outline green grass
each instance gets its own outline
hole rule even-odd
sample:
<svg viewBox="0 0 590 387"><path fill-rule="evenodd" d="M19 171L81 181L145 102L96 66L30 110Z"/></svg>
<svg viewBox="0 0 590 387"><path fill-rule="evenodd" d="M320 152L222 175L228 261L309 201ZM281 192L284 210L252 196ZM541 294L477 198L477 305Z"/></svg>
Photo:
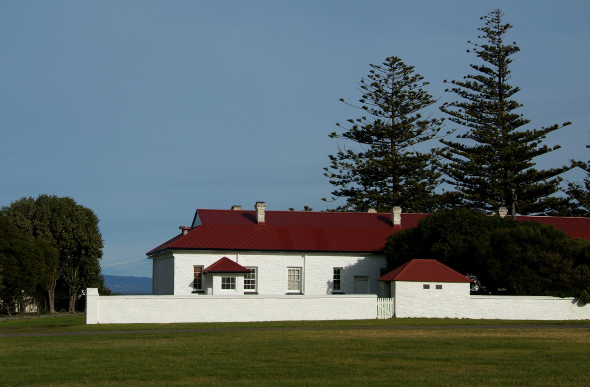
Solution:
<svg viewBox="0 0 590 387"><path fill-rule="evenodd" d="M348 329L353 326L382 326L490 324L490 321L402 319L357 321L304 322L221 324L185 324L83 325L83 316L65 316L0 322L0 333L33 332L53 332L94 330L153 329L153 332L136 334L0 338L0 384L9 386L24 385L170 385L306 385L313 386L361 384L368 385L469 386L473 385L556 386L587 386L590 379L590 328L546 329L541 325L532 329L447 329L423 330ZM248 328L278 328L293 327L308 328L313 326L342 328L329 330L277 330L165 333L157 329Z"/></svg>
<svg viewBox="0 0 590 387"><path fill-rule="evenodd" d="M525 324L544 325L590 325L590 320L550 321L498 320L441 319L428 319L414 318L410 319L360 320L314 321L259 322L239 323L187 323L165 324L107 324L85 325L85 317L82 313L75 315L66 315L8 320L0 321L0 334L37 333L66 332L101 331L165 330L174 329L209 329L242 328L285 328L366 327L413 326L446 326L497 325L521 325Z"/></svg>

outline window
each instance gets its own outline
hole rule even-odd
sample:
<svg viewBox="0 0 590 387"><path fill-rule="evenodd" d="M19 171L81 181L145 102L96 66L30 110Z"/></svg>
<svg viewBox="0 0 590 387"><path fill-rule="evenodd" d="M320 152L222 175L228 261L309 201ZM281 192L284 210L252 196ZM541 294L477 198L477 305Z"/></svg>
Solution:
<svg viewBox="0 0 590 387"><path fill-rule="evenodd" d="M245 268L250 269L250 273L244 275L244 291L247 292L256 292L257 288L256 286L257 268L255 267L247 267Z"/></svg>
<svg viewBox="0 0 590 387"><path fill-rule="evenodd" d="M288 268L288 292L301 292L301 268Z"/></svg>
<svg viewBox="0 0 590 387"><path fill-rule="evenodd" d="M234 277L222 277L221 284L221 289L235 290L236 288L236 278Z"/></svg>
<svg viewBox="0 0 590 387"><path fill-rule="evenodd" d="M336 291L341 291L341 272L342 268L334 268L333 271L333 290Z"/></svg>
<svg viewBox="0 0 590 387"><path fill-rule="evenodd" d="M194 290L198 290L199 291L203 290L203 266L194 266L194 279L193 286Z"/></svg>
<svg viewBox="0 0 590 387"><path fill-rule="evenodd" d="M436 287L436 289L442 289L443 288L442 284L437 284Z"/></svg>
<svg viewBox="0 0 590 387"><path fill-rule="evenodd" d="M423 289L430 289L430 285L428 284L423 284Z"/></svg>

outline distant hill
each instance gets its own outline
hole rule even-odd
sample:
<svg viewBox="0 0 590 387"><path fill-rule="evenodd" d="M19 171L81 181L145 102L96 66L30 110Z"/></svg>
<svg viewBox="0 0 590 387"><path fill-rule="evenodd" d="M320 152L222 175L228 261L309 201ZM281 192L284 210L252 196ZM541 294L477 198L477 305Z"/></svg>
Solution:
<svg viewBox="0 0 590 387"><path fill-rule="evenodd" d="M107 287L115 293L123 295L152 295L152 278L148 277L123 276L111 275L103 275Z"/></svg>

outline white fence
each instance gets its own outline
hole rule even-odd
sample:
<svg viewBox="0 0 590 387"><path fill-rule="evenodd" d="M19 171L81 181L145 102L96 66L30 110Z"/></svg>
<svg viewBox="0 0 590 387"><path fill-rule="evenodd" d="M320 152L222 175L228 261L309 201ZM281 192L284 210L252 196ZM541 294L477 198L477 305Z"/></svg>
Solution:
<svg viewBox="0 0 590 387"><path fill-rule="evenodd" d="M394 315L394 299L392 298L378 298L377 301L377 319L385 319L392 318Z"/></svg>

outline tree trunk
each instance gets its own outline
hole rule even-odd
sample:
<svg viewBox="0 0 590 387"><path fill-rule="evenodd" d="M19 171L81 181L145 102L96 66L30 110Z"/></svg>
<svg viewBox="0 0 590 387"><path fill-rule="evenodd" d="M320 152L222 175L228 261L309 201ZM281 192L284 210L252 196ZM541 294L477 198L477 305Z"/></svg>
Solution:
<svg viewBox="0 0 590 387"><path fill-rule="evenodd" d="M57 279L56 277L53 277L52 281L48 289L47 290L47 307L49 312L51 313L55 313L55 291Z"/></svg>
<svg viewBox="0 0 590 387"><path fill-rule="evenodd" d="M69 308L68 312L71 313L75 313L75 312L76 294L71 295L70 293L69 298Z"/></svg>

